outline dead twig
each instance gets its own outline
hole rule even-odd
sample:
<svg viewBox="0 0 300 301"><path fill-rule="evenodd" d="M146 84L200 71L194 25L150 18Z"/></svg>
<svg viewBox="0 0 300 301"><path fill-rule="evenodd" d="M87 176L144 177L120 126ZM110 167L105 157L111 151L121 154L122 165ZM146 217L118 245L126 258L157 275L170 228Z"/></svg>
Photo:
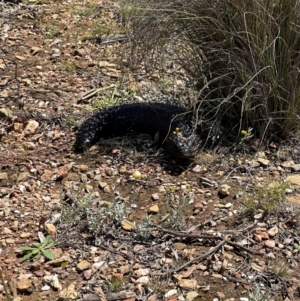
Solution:
<svg viewBox="0 0 300 301"><path fill-rule="evenodd" d="M6 283L5 283L1 267L0 270L0 277L2 285L3 285L6 297L6 300L9 301L11 300L10 295L8 291L8 289Z"/></svg>
<svg viewBox="0 0 300 301"><path fill-rule="evenodd" d="M195 262L206 258L218 251L225 243L226 245L226 240L222 240L219 244L207 252L193 259L181 266L175 269L173 272L174 273L178 272Z"/></svg>
<svg viewBox="0 0 300 301"><path fill-rule="evenodd" d="M239 248L249 253L257 255L260 255L260 253L251 249L247 248L240 244L236 243L224 238L221 236L215 236L207 234L200 234L183 232L166 229L158 227L154 227L156 228L140 229L138 230L141 231L157 231L173 235L179 237L189 238L200 239L220 240L225 241L226 242L224 243L234 247Z"/></svg>

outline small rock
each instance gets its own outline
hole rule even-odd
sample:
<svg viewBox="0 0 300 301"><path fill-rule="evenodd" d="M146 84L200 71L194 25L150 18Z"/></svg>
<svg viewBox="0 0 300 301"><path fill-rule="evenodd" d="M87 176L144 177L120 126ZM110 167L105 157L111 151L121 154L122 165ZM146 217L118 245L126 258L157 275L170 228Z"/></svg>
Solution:
<svg viewBox="0 0 300 301"><path fill-rule="evenodd" d="M290 182L290 183L295 185L300 186L300 175L296 174L298 175L291 175L286 178L286 181Z"/></svg>
<svg viewBox="0 0 300 301"><path fill-rule="evenodd" d="M200 165L196 165L192 170L193 172L197 173L201 172L202 168Z"/></svg>
<svg viewBox="0 0 300 301"><path fill-rule="evenodd" d="M267 252L266 257L271 259L275 259L277 257L271 252L269 253L268 254Z"/></svg>
<svg viewBox="0 0 300 301"><path fill-rule="evenodd" d="M69 164L67 164L63 166L58 169L56 173L56 178L57 180L62 179L66 177L67 177L67 176L69 172L72 168L73 167Z"/></svg>
<svg viewBox="0 0 300 301"><path fill-rule="evenodd" d="M85 187L85 191L88 193L92 192L94 189L94 187L92 185L88 184L86 184Z"/></svg>
<svg viewBox="0 0 300 301"><path fill-rule="evenodd" d="M195 202L194 208L196 209L203 210L204 206L201 202L197 202L196 204Z"/></svg>
<svg viewBox="0 0 300 301"><path fill-rule="evenodd" d="M32 285L29 279L25 278L23 278L17 281L17 288L20 293L27 293L27 294L32 292L33 290Z"/></svg>
<svg viewBox="0 0 300 301"><path fill-rule="evenodd" d="M8 238L4 241L8 244L14 244L15 243L15 239L11 238Z"/></svg>
<svg viewBox="0 0 300 301"><path fill-rule="evenodd" d="M300 171L300 164L297 164L292 167L292 171L296 172Z"/></svg>
<svg viewBox="0 0 300 301"><path fill-rule="evenodd" d="M159 208L158 205L154 204L156 205L151 206L148 211L148 213L157 214L159 212Z"/></svg>
<svg viewBox="0 0 300 301"><path fill-rule="evenodd" d="M53 175L53 171L49 170L44 170L44 172L42 176L41 177L42 180L45 181L50 181L52 179Z"/></svg>
<svg viewBox="0 0 300 301"><path fill-rule="evenodd" d="M70 299L73 300L77 299L78 295L78 294L75 289L75 283L70 283L67 288L63 289L59 294L59 299L68 300Z"/></svg>
<svg viewBox="0 0 300 301"><path fill-rule="evenodd" d="M199 294L195 291L191 291L187 293L186 297L186 301L191 301L195 299L195 298L199 296Z"/></svg>
<svg viewBox="0 0 300 301"><path fill-rule="evenodd" d="M222 292L217 292L217 294L220 299L224 299L225 298L225 294Z"/></svg>
<svg viewBox="0 0 300 301"><path fill-rule="evenodd" d="M83 271L87 269L91 266L91 263L86 260L82 260L81 262L77 264L77 268L79 271Z"/></svg>
<svg viewBox="0 0 300 301"><path fill-rule="evenodd" d="M17 182L20 182L25 181L31 177L30 173L28 172L22 172L18 175L17 180Z"/></svg>
<svg viewBox="0 0 300 301"><path fill-rule="evenodd" d="M45 224L44 226L47 233L52 236L56 236L54 235L58 232L57 231L56 227L52 224Z"/></svg>
<svg viewBox="0 0 300 301"><path fill-rule="evenodd" d="M35 149L36 145L32 142L23 142L23 144L22 144L24 148L24 149L28 150L32 150Z"/></svg>
<svg viewBox="0 0 300 301"><path fill-rule="evenodd" d="M8 227L4 227L2 231L3 234L11 234L12 232Z"/></svg>
<svg viewBox="0 0 300 301"><path fill-rule="evenodd" d="M129 273L130 271L131 270L129 265L124 265L122 266L121 266L117 269L121 272L120 273L124 275L125 274ZM144 272L140 274L136 273L137 275L137 277L148 275L149 273ZM149 269L140 269L142 270L146 270L146 271L148 270L149 272Z"/></svg>
<svg viewBox="0 0 300 301"><path fill-rule="evenodd" d="M99 188L103 190L104 192L109 193L111 192L110 186L105 182L101 182L100 180L99 184Z"/></svg>
<svg viewBox="0 0 300 301"><path fill-rule="evenodd" d="M257 219L261 219L263 215L264 214L260 213L253 216L255 217L253 218Z"/></svg>
<svg viewBox="0 0 300 301"><path fill-rule="evenodd" d="M273 240L266 240L265 243L266 246L270 248L274 248L275 246L275 241Z"/></svg>
<svg viewBox="0 0 300 301"><path fill-rule="evenodd" d="M220 195L225 197L229 195L230 193L231 187L229 185L225 184L221 185L218 192Z"/></svg>
<svg viewBox="0 0 300 301"><path fill-rule="evenodd" d="M176 250L183 250L188 246L186 244L178 242L179 243L174 243L173 245Z"/></svg>
<svg viewBox="0 0 300 301"><path fill-rule="evenodd" d="M25 137L26 136L31 135L35 133L39 125L39 123L37 121L33 120L28 120L27 124L24 130Z"/></svg>
<svg viewBox="0 0 300 301"><path fill-rule="evenodd" d="M122 220L121 227L125 230L130 231L134 229L134 224L128 220L124 220L123 222Z"/></svg>
<svg viewBox="0 0 300 301"><path fill-rule="evenodd" d="M158 297L160 297L156 294L154 294L150 296L147 300L148 301L158 301L159 300Z"/></svg>
<svg viewBox="0 0 300 301"><path fill-rule="evenodd" d="M1 172L0 175L0 180L8 180L8 173L4 172Z"/></svg>
<svg viewBox="0 0 300 301"><path fill-rule="evenodd" d="M54 266L60 266L65 263L69 263L71 262L71 258L67 256L63 256L61 257L48 262L49 265Z"/></svg>
<svg viewBox="0 0 300 301"><path fill-rule="evenodd" d="M52 287L57 290L61 290L62 288L62 287L58 279L58 275L56 274L52 274L54 275L47 275L43 277L44 281Z"/></svg>
<svg viewBox="0 0 300 301"><path fill-rule="evenodd" d="M135 276L140 277L149 275L150 271L149 269L139 269L135 271L134 274Z"/></svg>
<svg viewBox="0 0 300 301"><path fill-rule="evenodd" d="M219 279L222 279L224 277L220 274L216 273L212 273L212 277Z"/></svg>
<svg viewBox="0 0 300 301"><path fill-rule="evenodd" d="M193 289L197 288L197 281L194 279L179 279L178 282L178 284L181 288L186 289Z"/></svg>
<svg viewBox="0 0 300 301"><path fill-rule="evenodd" d="M279 231L277 227L274 227L270 229L269 228L268 233L270 237L274 237L278 232Z"/></svg>
<svg viewBox="0 0 300 301"><path fill-rule="evenodd" d="M136 280L136 283L141 283L139 284L145 285L149 283L149 277L147 276L143 276L139 278Z"/></svg>
<svg viewBox="0 0 300 301"><path fill-rule="evenodd" d="M153 193L151 197L153 201L158 201L159 199L159 194L158 193L154 193L154 195Z"/></svg>
<svg viewBox="0 0 300 301"><path fill-rule="evenodd" d="M293 160L289 161L285 161L282 163L281 164L282 167L285 168L290 168L295 166L295 164Z"/></svg>
<svg viewBox="0 0 300 301"><path fill-rule="evenodd" d="M105 169L105 173L109 176L114 176L118 174L118 170L113 168L108 167Z"/></svg>
<svg viewBox="0 0 300 301"><path fill-rule="evenodd" d="M166 293L165 293L164 297L165 295L165 298L169 298L173 296L177 295L177 290L176 289L172 289L170 290Z"/></svg>
<svg viewBox="0 0 300 301"><path fill-rule="evenodd" d="M90 269L86 270L83 272L83 277L85 280L89 280L91 278L92 274L92 270Z"/></svg>
<svg viewBox="0 0 300 301"><path fill-rule="evenodd" d="M73 165L72 167L75 172L79 172L77 171L83 172L87 172L89 170L89 166L84 164L79 164L81 165Z"/></svg>
<svg viewBox="0 0 300 301"><path fill-rule="evenodd" d="M261 158L257 158L257 162L264 167L267 167L268 166L270 161L267 159Z"/></svg>
<svg viewBox="0 0 300 301"><path fill-rule="evenodd" d="M31 233L29 232L22 232L20 235L21 238L29 238L31 235Z"/></svg>
<svg viewBox="0 0 300 301"><path fill-rule="evenodd" d="M63 252L61 248L54 248L56 249L52 249L54 250L52 251L55 256L55 259L57 259L61 257Z"/></svg>
<svg viewBox="0 0 300 301"><path fill-rule="evenodd" d="M166 192L166 190L164 186L160 186L159 189L158 189L160 193L162 193Z"/></svg>

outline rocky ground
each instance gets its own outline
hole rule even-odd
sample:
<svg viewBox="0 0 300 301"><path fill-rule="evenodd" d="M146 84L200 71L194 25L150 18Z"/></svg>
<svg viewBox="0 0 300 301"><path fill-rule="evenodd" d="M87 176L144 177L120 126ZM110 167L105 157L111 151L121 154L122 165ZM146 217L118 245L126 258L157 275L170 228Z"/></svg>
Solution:
<svg viewBox="0 0 300 301"><path fill-rule="evenodd" d="M118 2L112 0L94 1L38 1L0 2L0 138L0 300L7 300L199 300L300 300L299 266L300 254L299 176L300 152L297 139L281 144L271 142L269 146L257 152L251 152L259 143L241 140L238 152L228 147L202 152L190 163L175 161L160 149L149 147L149 140L140 135L102 142L84 154L74 154L72 147L78 126L94 110L100 107L122 102L149 100L157 91L152 90L151 83L155 78L141 75L138 84L148 89L146 94L141 93L129 74L124 75L119 66L125 55L120 51L127 41L121 26ZM175 85L180 88L184 81L183 76Z"/></svg>

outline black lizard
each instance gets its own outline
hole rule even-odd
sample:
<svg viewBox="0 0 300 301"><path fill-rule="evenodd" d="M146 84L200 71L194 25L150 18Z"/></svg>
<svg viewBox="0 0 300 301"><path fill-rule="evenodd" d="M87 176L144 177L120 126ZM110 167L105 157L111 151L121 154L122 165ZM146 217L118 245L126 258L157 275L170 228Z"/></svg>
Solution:
<svg viewBox="0 0 300 301"><path fill-rule="evenodd" d="M154 138L159 132L159 142L163 144L164 148L178 157L183 158L191 158L196 154L200 147L200 137L195 131L192 120L192 114L177 106L159 103L132 103L115 106L98 112L85 121L78 132L74 147L76 152L82 152L88 148L101 138L115 137L124 135L130 130L149 134Z"/></svg>

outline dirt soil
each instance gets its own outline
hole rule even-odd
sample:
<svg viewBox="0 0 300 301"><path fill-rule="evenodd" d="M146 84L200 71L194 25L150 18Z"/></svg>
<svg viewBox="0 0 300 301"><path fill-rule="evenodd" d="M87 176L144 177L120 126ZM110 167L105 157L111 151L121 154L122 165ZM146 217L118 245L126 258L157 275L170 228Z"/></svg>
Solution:
<svg viewBox="0 0 300 301"><path fill-rule="evenodd" d="M7 300L183 300L300 300L299 264L300 256L299 174L300 152L297 139L282 145L274 142L258 152L251 152L260 142L239 145L241 151L235 152L231 146L202 152L191 163L176 160L157 147L151 147L148 138L141 135L103 141L84 154L75 154L72 148L78 127L95 109L117 103L151 100L142 97L130 75L120 72L121 48L127 41L121 21L118 1L108 0L90 1L37 1L0 2L0 251L0 300ZM24 253L19 248L42 242L49 234L57 244L48 247L40 258L23 260ZM151 90L151 80L144 73L139 80Z"/></svg>

